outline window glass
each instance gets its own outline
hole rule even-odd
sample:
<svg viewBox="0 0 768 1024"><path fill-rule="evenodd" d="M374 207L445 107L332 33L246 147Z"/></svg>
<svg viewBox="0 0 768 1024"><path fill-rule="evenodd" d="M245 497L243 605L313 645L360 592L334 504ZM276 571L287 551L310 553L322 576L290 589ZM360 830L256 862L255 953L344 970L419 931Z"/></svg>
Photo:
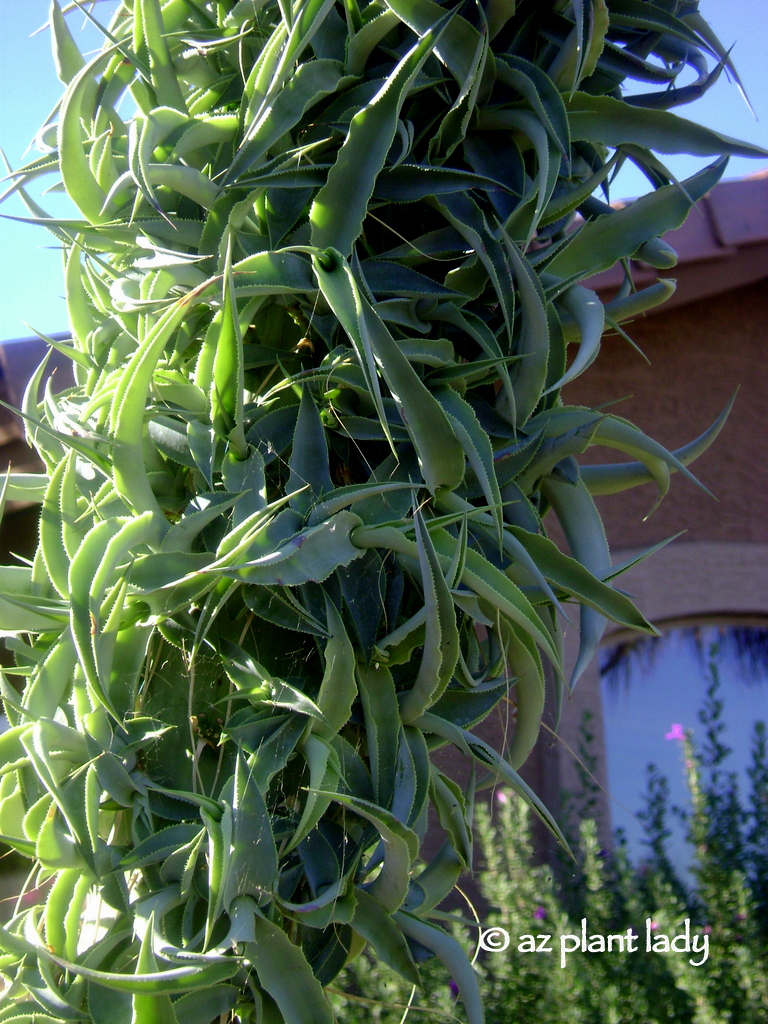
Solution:
<svg viewBox="0 0 768 1024"><path fill-rule="evenodd" d="M746 771L751 761L752 734L756 720L768 720L768 628L732 625L670 628L661 639L645 639L602 649L600 659L610 811L613 827L624 829L632 858L641 858L648 849L643 843L644 828L635 815L644 806L649 764L654 764L669 781L670 805L688 807L682 735L689 729L700 752L706 741L705 728L699 718L714 673L719 683L717 699L723 701L722 720L725 727L719 738L732 752L722 764L723 772L735 772L743 803L751 785ZM684 841L684 829L674 814L668 824L672 831L669 847L670 860L680 868L691 862L691 851Z"/></svg>

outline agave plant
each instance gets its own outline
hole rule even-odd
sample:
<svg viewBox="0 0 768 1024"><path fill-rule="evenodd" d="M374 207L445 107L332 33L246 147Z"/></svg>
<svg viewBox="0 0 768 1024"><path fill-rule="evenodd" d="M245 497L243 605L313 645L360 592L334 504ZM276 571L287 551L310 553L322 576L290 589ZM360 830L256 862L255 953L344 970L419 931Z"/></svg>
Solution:
<svg viewBox="0 0 768 1024"><path fill-rule="evenodd" d="M471 1024L484 1016L471 965L434 910L471 862L474 794L501 778L558 834L556 821L516 773L537 739L547 676L560 698L593 654L607 619L647 633L654 629L619 590L593 497L654 479L660 493L715 436L723 420L674 454L616 415L562 404L561 389L595 360L603 332L665 299L673 283L633 290L629 257L667 269L675 255L661 238L721 176L728 154L765 154L667 112L705 91L730 60L691 1L497 0L448 8L430 0L123 0L108 26L99 22L99 5L74 4L104 33L101 53L84 61L54 0L49 21L63 98L39 137L42 155L11 175L11 187L63 248L72 343L50 342L71 359L75 385L55 394L39 367L20 410L46 473L6 479L3 495L41 503L39 547L32 563L0 568L2 629L24 692L1 682L10 729L0 738L0 834L30 861L44 900L19 911L0 936L7 1020L207 1024L214 1019L315 1024L333 1020L323 989L364 946L416 985L419 961L436 954L451 970ZM654 190L621 211L593 196L626 160L642 168ZM470 731L503 698L516 709L509 748L498 752ZM53 172L76 207L70 220L47 217L26 187ZM433 763L430 753L450 743L476 767L465 790ZM580 618L580 655L572 677L564 680L561 638L565 604ZM626 284L606 307L581 281L622 260ZM655 152L714 156L714 163L678 185ZM617 449L635 461L581 468L576 457L594 443ZM446 839L429 864L418 859L431 807ZM542 520L550 508L564 527L570 555L548 539ZM623 97L624 79L651 82L650 92ZM675 84L692 67L694 84Z"/></svg>

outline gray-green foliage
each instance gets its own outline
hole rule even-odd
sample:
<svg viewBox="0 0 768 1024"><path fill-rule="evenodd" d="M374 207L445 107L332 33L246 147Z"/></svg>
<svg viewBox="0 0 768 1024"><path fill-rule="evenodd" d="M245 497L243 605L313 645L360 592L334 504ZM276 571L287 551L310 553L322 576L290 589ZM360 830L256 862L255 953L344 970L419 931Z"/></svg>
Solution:
<svg viewBox="0 0 768 1024"><path fill-rule="evenodd" d="M624 0L443 6L428 0L278 0L124 0L111 20L99 55L82 58L55 0L50 25L64 96L40 137L46 152L13 175L11 187L63 246L72 344L55 343L72 359L75 386L56 394L33 378L21 410L47 475L10 481L7 494L41 502L40 546L32 564L0 569L2 626L25 692L2 691L12 728L0 740L0 834L53 882L44 905L21 912L0 936L13 1019L206 1023L221 1013L289 1024L326 1024L333 1015L322 990L364 945L411 981L421 956L436 952L456 978L473 1024L483 1019L476 984L463 952L430 915L471 859L473 797L431 764L430 751L450 742L477 765L480 787L504 778L556 832L556 822L516 774L538 736L547 661L562 694L561 604L580 604L581 651L574 679L592 655L607 618L650 633L653 627L612 584L610 555L591 495L654 480L660 489L714 438L721 422L676 456L616 415L563 405L559 390L596 358L604 328L655 305L672 290L667 281L635 295L630 280L606 310L582 280L632 255L666 269L675 255L659 240L722 175L726 154L760 152L661 110L706 89L729 59L691 3ZM655 191L619 212L589 198L626 159L645 170ZM510 692L518 713L509 751L497 753L468 731ZM75 205L70 219L50 219L25 189L51 172ZM716 157L682 186L673 182L654 150ZM446 843L428 868L413 872L431 805L446 831ZM620 450L633 462L580 470L577 457L593 442ZM569 538L571 557L547 540L541 518L551 506ZM650 95L621 99L626 77L656 83ZM686 66L698 71L696 85L674 85ZM587 222L567 232L579 207Z"/></svg>

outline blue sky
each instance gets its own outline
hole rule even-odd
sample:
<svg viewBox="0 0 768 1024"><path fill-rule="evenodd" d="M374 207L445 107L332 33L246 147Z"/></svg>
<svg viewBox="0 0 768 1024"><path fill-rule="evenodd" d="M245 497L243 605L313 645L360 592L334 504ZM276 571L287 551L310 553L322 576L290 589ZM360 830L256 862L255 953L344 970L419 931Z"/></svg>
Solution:
<svg viewBox="0 0 768 1024"><path fill-rule="evenodd" d="M14 168L23 162L26 147L55 104L61 89L53 68L47 31L32 35L47 20L48 0L0 0L0 144ZM686 116L733 136L768 147L768 78L765 67L765 45L768 40L768 5L755 0L702 0L701 8L726 46L734 44L733 56L760 121L754 119L734 86L723 77L701 102L687 107ZM59 252L52 248L56 241L41 229L0 220L0 340L29 334L23 320L45 333L67 329ZM645 180L638 174L625 173L613 195L629 197L646 190ZM99 45L94 30L82 31L83 15L70 15L70 23L84 51ZM728 169L728 177L739 177L768 165L768 161L733 160ZM691 174L702 162L683 158L667 161L679 178ZM1 213L24 216L21 203L14 199L2 205ZM64 212L61 197L49 196L42 203L52 212ZM97 14L106 22L115 2L98 3Z"/></svg>

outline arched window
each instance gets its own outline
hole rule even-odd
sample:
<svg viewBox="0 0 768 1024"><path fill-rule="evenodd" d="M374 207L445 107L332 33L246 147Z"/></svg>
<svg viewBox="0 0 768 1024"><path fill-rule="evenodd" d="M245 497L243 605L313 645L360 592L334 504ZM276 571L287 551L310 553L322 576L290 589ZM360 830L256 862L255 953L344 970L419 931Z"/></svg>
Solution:
<svg viewBox="0 0 768 1024"><path fill-rule="evenodd" d="M664 634L661 638L621 639L602 648L600 661L606 768L612 824L625 832L632 857L643 857L645 830L636 816L643 804L648 781L647 765L653 764L657 773L669 780L669 805L687 807L688 794L684 779L683 736L692 730L695 748L721 772L720 785L728 789L735 781L743 804L751 788L748 769L752 761L752 739L756 720L768 720L768 618L723 616L710 616L697 621L685 619L659 624ZM684 845L683 830L678 818L671 815L669 854L674 864L680 867L690 860L691 850Z"/></svg>
<svg viewBox="0 0 768 1024"><path fill-rule="evenodd" d="M581 727L588 712L597 785L596 806L602 841L610 846L612 827L625 826L631 835L632 816L642 804L638 797L645 788L645 766L654 760L664 763L671 781L681 779L679 741L663 739L676 723L684 727L700 726L696 716L706 693L705 671L695 653L696 643L687 630L697 630L704 653L712 635L706 631L726 628L720 672L730 696L726 698L726 722L730 703L735 717L742 702L751 710L751 720L768 719L768 682L751 688L737 679L741 672L733 653L740 642L743 650L740 663L748 663L750 642L743 630L768 630L768 544L700 541L674 543L655 556L639 563L615 582L631 596L646 616L671 639L636 647L636 656L626 659L632 675L625 697L612 705L611 694L603 691L599 661L606 667L612 660L611 650L636 640L638 636L607 627L601 658L584 673L573 693L565 698L559 730L560 743L550 750L559 788L575 794L583 788L583 775L575 758L583 747ZM634 789L613 798L628 803L628 812L616 806L610 796L612 765L620 756L627 765L632 749L639 751L628 774L638 777ZM566 661L573 665L578 649L577 619L566 631ZM614 550L613 559L616 564L635 554L630 550ZM647 736L641 734L642 715L654 714ZM644 679L640 670L648 660L655 674ZM749 747L750 726L737 744ZM678 693L683 703L676 708L670 699Z"/></svg>

